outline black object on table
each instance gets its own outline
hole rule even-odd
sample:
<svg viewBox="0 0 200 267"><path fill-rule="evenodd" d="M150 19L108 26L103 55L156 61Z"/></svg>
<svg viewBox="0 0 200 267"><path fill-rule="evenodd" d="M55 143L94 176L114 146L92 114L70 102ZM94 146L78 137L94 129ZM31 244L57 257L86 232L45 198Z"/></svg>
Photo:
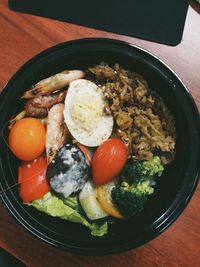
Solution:
<svg viewBox="0 0 200 267"><path fill-rule="evenodd" d="M105 30L116 33L135 37L169 45L176 45L181 42L184 26L188 8L189 2L188 0L165 0L167 1L153 0L150 1L146 0L102 0L98 1L92 0L76 0L72 1L60 0L9 0L9 7L14 10L64 21L99 29Z"/></svg>
<svg viewBox="0 0 200 267"><path fill-rule="evenodd" d="M25 267L27 266L13 256L4 250L2 249L0 249L0 266L3 267Z"/></svg>

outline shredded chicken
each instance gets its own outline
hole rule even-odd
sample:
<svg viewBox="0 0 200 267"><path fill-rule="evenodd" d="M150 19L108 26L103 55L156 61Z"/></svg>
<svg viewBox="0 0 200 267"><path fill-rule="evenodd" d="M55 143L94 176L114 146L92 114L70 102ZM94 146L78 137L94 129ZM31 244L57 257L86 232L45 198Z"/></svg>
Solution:
<svg viewBox="0 0 200 267"><path fill-rule="evenodd" d="M175 123L172 115L160 96L149 88L147 81L138 73L122 69L118 63L111 67L106 63L101 63L87 70L87 75L96 82L97 82L102 89L107 103L105 107L105 112L113 115L115 122L115 126L114 133L126 143L129 157L142 160L147 159L151 159L155 154L160 155L161 159L164 164L170 163L173 159L174 155L176 134Z"/></svg>

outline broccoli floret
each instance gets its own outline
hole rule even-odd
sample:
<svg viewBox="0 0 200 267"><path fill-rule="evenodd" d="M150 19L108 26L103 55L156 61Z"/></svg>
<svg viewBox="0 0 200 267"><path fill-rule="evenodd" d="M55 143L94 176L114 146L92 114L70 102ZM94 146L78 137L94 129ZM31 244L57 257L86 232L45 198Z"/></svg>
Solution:
<svg viewBox="0 0 200 267"><path fill-rule="evenodd" d="M156 156L151 159L152 160L147 161L143 161L143 164L142 165L144 169L143 172L145 174L148 176L155 176L153 175L157 174L157 176L161 176L164 169L164 168L159 157L157 156Z"/></svg>
<svg viewBox="0 0 200 267"><path fill-rule="evenodd" d="M117 186L113 188L111 195L114 202L125 216L129 216L133 215L138 212L139 212L143 209L145 204L148 199L149 195L153 194L154 190L153 185L153 178L155 178L155 175L160 176L164 169L158 156L155 156L152 160L146 161L136 161L131 164L127 164L122 172L118 182Z"/></svg>
<svg viewBox="0 0 200 267"><path fill-rule="evenodd" d="M112 193L112 197L114 202L125 216L130 216L135 214L136 213L141 211L144 207L149 195L150 195L154 192L154 188L150 186L152 185L151 184L150 180L145 180L147 181L143 181L136 184L130 185L128 183L124 182L119 186L113 188Z"/></svg>
<svg viewBox="0 0 200 267"><path fill-rule="evenodd" d="M136 161L131 164L127 164L124 169L122 173L122 176L130 183L140 182L146 180L148 176L149 179L150 178L154 177L156 175L160 177L164 169L161 162L160 158L157 156L156 156L151 159L152 160Z"/></svg>

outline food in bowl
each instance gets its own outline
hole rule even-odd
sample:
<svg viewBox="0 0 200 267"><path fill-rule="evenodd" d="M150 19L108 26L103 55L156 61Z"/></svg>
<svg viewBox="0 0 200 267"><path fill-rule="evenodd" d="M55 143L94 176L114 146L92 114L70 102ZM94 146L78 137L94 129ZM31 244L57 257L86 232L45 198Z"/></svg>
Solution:
<svg viewBox="0 0 200 267"><path fill-rule="evenodd" d="M45 147L41 150L41 154L29 161L23 161L19 167L18 181L20 185L20 195L25 204L33 207L52 216L82 224L90 229L91 234L95 236L102 236L107 233L109 223L113 223L117 220L129 218L142 211L150 196L154 192L157 177L161 176L165 167L173 161L175 150L176 132L175 123L172 115L160 96L151 89L144 77L137 73L124 69L118 64L110 66L106 63L101 63L83 70L64 71L40 81L22 96L25 101L23 111L10 121L10 127L9 139L17 124L21 125L20 131L28 135L34 129L25 129L22 122L27 119L34 117L37 122L44 125L46 133ZM21 159L13 148L16 138L10 146L13 153ZM21 142L20 146L27 146L27 141L25 137ZM33 151L29 145L29 157ZM33 135L30 142L35 143Z"/></svg>

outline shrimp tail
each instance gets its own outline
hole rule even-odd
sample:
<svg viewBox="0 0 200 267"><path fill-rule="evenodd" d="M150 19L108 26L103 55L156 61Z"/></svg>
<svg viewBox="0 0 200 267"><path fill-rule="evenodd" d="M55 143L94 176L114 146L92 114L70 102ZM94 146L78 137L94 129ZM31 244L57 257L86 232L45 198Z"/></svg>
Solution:
<svg viewBox="0 0 200 267"><path fill-rule="evenodd" d="M13 118L9 120L8 125L8 129L10 130L16 122L17 121L25 117L26 115L26 111L24 110L19 113Z"/></svg>
<svg viewBox="0 0 200 267"><path fill-rule="evenodd" d="M22 119L26 117L35 117L39 119L43 124L46 128L47 120L47 118L43 115L47 115L45 114L40 112L42 111L37 111L38 112L36 113L33 112L37 112L34 110L34 111L29 109L28 113L27 110L24 110L19 113L13 118L9 120L8 125L8 129L11 130L11 129L17 121Z"/></svg>

